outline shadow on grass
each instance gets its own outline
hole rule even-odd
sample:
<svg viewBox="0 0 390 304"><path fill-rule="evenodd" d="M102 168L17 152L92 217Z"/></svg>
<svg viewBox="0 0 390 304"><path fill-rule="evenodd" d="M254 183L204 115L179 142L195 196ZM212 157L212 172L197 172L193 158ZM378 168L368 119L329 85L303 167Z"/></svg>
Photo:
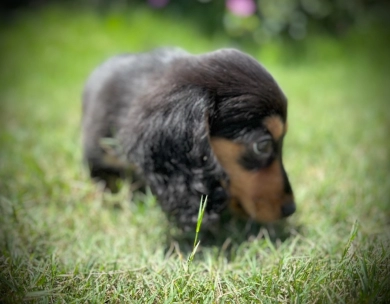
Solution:
<svg viewBox="0 0 390 304"><path fill-rule="evenodd" d="M218 223L212 227L201 227L198 237L200 243L196 253L196 258L202 258L204 252L210 249L219 256L223 256L229 260L234 259L238 247L243 244L262 239L266 239L273 244L276 248L292 236L300 232L303 228L294 226L287 220L283 220L270 224L260 224L251 220L239 218L234 216L227 210L222 215ZM189 256L193 251L196 232L195 227L190 231L183 231L172 221L167 220L165 235L166 239L165 256L167 257L175 253L184 256ZM106 192L115 204L105 204L118 211L123 207L123 200L128 201L126 198L126 191L132 197L131 201L137 205L136 209L155 208L159 208L154 197L148 187L140 187L134 188L135 184L131 182L129 187L123 187L126 183L122 181L118 189L126 189L119 191L122 195L114 196L102 186L102 191Z"/></svg>
<svg viewBox="0 0 390 304"><path fill-rule="evenodd" d="M267 238L272 244L276 247L301 230L301 227L295 227L285 220L271 224L260 224L256 222L233 217L228 211L226 211L217 226L212 229L205 229L200 231L198 238L200 242L196 255L201 258L203 254L203 250L211 249L215 249L218 255L226 258L229 260L233 260L236 254L236 249L244 243ZM171 255L174 251L178 251L186 256L190 254L194 248L195 231L187 232L180 231L175 228L167 230L167 242L166 255Z"/></svg>

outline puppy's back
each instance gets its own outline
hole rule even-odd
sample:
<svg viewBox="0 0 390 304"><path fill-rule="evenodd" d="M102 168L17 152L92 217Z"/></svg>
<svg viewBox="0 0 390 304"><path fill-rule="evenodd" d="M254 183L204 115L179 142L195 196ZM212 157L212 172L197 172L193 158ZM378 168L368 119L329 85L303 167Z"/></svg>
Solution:
<svg viewBox="0 0 390 304"><path fill-rule="evenodd" d="M118 55L107 60L93 71L87 81L84 89L83 98L83 119L89 118L96 107L104 107L111 111L130 104L133 100L137 98L148 90L152 83L162 77L168 66L176 59L184 57L188 55L184 50L173 48L161 48L147 53Z"/></svg>

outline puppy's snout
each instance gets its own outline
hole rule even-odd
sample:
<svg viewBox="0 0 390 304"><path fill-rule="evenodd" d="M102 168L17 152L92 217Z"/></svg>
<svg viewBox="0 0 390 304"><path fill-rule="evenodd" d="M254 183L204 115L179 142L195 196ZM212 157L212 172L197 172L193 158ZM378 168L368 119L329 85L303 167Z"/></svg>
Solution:
<svg viewBox="0 0 390 304"><path fill-rule="evenodd" d="M296 210L296 206L294 201L290 201L281 206L281 212L283 217L287 217L293 214Z"/></svg>

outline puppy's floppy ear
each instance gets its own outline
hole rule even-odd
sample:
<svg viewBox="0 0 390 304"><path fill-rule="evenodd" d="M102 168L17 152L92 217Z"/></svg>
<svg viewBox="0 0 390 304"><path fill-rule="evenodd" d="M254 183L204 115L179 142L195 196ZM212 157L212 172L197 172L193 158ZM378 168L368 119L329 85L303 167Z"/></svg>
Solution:
<svg viewBox="0 0 390 304"><path fill-rule="evenodd" d="M136 130L129 138L123 131L121 135L126 144L127 154L131 157L131 161L141 168L147 181L158 198L164 211L173 216L182 227L194 227L197 218L200 200L202 195L209 195L204 222L205 223L218 219L218 215L225 206L226 202L226 194L221 185L221 180L226 178L224 173L211 149L209 134L209 118L214 108L213 96L200 88L188 87L175 87L164 91L160 89L150 94L144 96L144 100L133 107L127 120L132 125L124 128L124 130Z"/></svg>

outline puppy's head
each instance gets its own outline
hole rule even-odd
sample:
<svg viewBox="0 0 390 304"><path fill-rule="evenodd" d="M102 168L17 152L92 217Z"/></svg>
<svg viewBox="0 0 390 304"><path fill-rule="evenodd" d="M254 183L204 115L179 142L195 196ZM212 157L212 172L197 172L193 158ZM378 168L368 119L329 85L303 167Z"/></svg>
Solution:
<svg viewBox="0 0 390 304"><path fill-rule="evenodd" d="M295 207L292 190L282 162L282 152L283 138L286 132L286 125L279 115L271 115L259 120L260 128L244 131L249 133L240 135L235 138L224 137L221 135L212 136L210 140L212 148L219 162L229 177L229 183L226 185L231 197L230 208L235 212L240 214L247 215L261 222L270 222L290 215L295 212Z"/></svg>
<svg viewBox="0 0 390 304"><path fill-rule="evenodd" d="M190 74L191 81L206 89L210 94L211 102L208 119L210 144L218 162L229 177L224 186L230 197L230 206L233 211L246 215L261 222L271 222L290 215L295 211L293 192L283 165L282 158L283 140L287 130L287 102L286 98L274 79L258 62L249 56L234 50L223 50L197 57L197 64Z"/></svg>

